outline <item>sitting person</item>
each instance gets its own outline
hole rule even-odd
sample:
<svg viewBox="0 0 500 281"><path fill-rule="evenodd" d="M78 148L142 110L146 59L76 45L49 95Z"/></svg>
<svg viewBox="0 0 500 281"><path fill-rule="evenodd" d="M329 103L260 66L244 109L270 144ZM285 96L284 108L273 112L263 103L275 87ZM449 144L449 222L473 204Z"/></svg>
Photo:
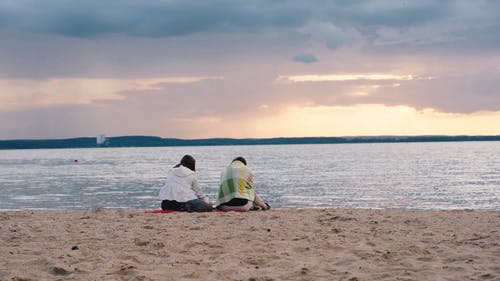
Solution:
<svg viewBox="0 0 500 281"><path fill-rule="evenodd" d="M217 209L224 211L248 211L254 209L259 209L266 210L270 208L269 204L265 203L253 189L253 176L251 170L246 166L247 162L243 157L236 157L225 169L222 173L217 202Z"/></svg>
<svg viewBox="0 0 500 281"><path fill-rule="evenodd" d="M159 196L162 201L160 206L164 210L173 210L195 212L211 211L213 208L208 199L202 192L197 180L195 172L195 159L189 155L185 155L177 165L172 169L168 173L165 185L160 189Z"/></svg>

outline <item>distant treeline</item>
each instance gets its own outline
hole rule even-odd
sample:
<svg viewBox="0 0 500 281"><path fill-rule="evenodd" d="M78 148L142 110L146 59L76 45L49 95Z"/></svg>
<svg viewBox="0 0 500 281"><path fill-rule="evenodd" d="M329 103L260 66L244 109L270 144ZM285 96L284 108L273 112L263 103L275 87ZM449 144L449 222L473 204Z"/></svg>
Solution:
<svg viewBox="0 0 500 281"><path fill-rule="evenodd" d="M317 144L340 143L384 143L407 142L438 142L461 141L500 141L500 135L495 136L389 136L367 137L310 137L288 138L247 138L243 139L223 138L199 139L186 139L164 138L149 136L124 136L107 138L106 142L102 145L98 145L95 137L87 137L64 139L53 139L37 140L33 139L19 140L0 140L0 149L26 149L49 148L84 148L107 147L148 147L171 146L210 146L233 145L259 145L282 144Z"/></svg>

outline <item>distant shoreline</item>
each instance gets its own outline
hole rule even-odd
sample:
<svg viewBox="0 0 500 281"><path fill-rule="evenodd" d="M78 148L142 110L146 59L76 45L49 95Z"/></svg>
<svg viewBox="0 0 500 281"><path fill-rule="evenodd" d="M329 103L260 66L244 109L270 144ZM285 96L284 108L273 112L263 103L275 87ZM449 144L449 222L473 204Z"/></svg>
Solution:
<svg viewBox="0 0 500 281"><path fill-rule="evenodd" d="M111 137L107 138L105 144L98 145L95 137L85 137L61 139L29 139L7 140L0 140L0 150L13 149L37 149L80 148L113 147L164 147L187 146L213 146L236 145L269 145L292 144L319 144L364 143L394 143L417 142L453 142L476 141L500 141L500 135L494 135L490 136L371 136L349 137L293 137L271 138L243 138L239 139L233 138L184 139L170 138L164 138L153 136L125 136Z"/></svg>

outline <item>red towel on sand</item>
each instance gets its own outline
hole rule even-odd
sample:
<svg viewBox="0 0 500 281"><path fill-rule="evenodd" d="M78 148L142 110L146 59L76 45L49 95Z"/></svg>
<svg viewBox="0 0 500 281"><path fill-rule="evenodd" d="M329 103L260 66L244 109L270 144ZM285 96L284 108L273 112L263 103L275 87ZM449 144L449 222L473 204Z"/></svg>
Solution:
<svg viewBox="0 0 500 281"><path fill-rule="evenodd" d="M145 212L158 213L166 213L183 212L188 212L186 211L170 210L165 210L158 209L154 210L147 211ZM217 210L219 209L215 209L209 212L225 212L227 211ZM236 211L239 212L245 212L243 211Z"/></svg>

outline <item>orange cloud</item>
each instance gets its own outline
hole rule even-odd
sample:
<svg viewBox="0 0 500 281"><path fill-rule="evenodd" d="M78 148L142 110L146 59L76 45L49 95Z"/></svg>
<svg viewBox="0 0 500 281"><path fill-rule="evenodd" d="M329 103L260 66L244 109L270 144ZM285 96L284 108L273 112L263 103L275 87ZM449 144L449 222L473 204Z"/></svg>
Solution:
<svg viewBox="0 0 500 281"><path fill-rule="evenodd" d="M20 79L8 79L0 80L0 110L11 110L15 109L66 104L89 104L98 100L120 100L125 98L121 93L125 91L148 91L161 90L163 84L180 83L195 83L205 80L218 79L224 79L220 77L174 76L172 77L117 79L97 78L72 78L40 80Z"/></svg>
<svg viewBox="0 0 500 281"><path fill-rule="evenodd" d="M414 79L413 75L405 75L389 74L376 73L372 74L318 74L298 75L284 76L280 76L275 80L278 82L289 82L293 83L302 82L343 82L347 81L368 80L372 81L389 80L412 80Z"/></svg>

